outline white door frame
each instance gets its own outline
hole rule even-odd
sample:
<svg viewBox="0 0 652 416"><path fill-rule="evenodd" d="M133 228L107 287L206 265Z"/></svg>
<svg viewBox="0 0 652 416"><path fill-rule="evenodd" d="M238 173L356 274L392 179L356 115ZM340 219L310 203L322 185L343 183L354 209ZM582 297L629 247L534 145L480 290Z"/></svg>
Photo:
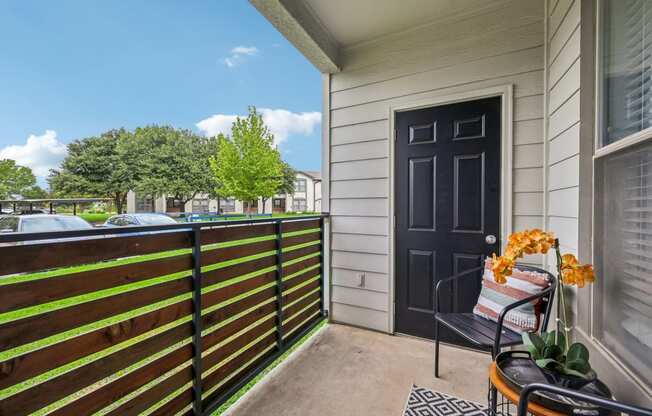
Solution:
<svg viewBox="0 0 652 416"><path fill-rule="evenodd" d="M395 203L394 198L395 168L395 149L396 135L394 126L396 113L448 104L475 100L492 97L501 97L501 166L500 225L501 237L500 244L502 248L507 237L512 232L512 205L513 185L512 181L513 157L513 84L505 84L500 86L478 89L472 89L463 92L403 103L389 107L389 136L390 140L389 153L389 170L390 174L389 193L390 214L388 236L389 234L389 268L388 290L390 301L388 319L388 327L391 333L395 333L395 310L396 306L395 289L396 282L395 277Z"/></svg>

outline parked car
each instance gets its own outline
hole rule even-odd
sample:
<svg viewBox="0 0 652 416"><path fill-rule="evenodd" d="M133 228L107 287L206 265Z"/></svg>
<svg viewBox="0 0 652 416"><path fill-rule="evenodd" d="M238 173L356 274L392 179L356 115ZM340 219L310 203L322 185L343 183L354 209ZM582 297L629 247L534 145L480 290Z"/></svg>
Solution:
<svg viewBox="0 0 652 416"><path fill-rule="evenodd" d="M76 230L90 229L94 228L91 224L79 217L75 216L40 214L34 214L25 216L13 215L4 215L0 216L0 233L5 233L24 232L28 233L33 232L50 232Z"/></svg>
<svg viewBox="0 0 652 416"><path fill-rule="evenodd" d="M150 213L138 213L134 214L121 214L110 217L104 224L105 227L141 226L154 225L162 225L179 224L174 219L164 214Z"/></svg>

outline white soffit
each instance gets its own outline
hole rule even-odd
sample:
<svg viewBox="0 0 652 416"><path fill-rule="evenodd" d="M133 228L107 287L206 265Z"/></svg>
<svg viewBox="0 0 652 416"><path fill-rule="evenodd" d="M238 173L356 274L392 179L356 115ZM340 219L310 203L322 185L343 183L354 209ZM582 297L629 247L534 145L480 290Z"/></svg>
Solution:
<svg viewBox="0 0 652 416"><path fill-rule="evenodd" d="M495 7L504 1L490 0L304 0L328 32L341 47L346 48L390 34L407 30L437 21L476 13L484 9Z"/></svg>
<svg viewBox="0 0 652 416"><path fill-rule="evenodd" d="M323 73L332 73L340 71L339 51L381 40L386 36L446 20L459 19L499 7L511 0L249 0L299 51Z"/></svg>

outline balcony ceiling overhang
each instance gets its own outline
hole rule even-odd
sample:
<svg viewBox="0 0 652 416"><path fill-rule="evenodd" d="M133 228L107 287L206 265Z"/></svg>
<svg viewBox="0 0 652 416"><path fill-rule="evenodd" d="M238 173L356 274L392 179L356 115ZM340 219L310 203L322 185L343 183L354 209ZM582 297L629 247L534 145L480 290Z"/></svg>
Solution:
<svg viewBox="0 0 652 416"><path fill-rule="evenodd" d="M300 52L322 72L327 73L338 72L342 65L340 58L342 51L376 41L382 41L383 37L440 21L464 17L483 12L506 2L506 0L249 0Z"/></svg>

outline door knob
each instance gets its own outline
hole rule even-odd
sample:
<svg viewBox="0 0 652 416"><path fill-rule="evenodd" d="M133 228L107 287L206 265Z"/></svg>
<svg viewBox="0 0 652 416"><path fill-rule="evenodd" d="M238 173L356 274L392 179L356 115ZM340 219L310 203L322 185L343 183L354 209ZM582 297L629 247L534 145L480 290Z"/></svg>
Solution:
<svg viewBox="0 0 652 416"><path fill-rule="evenodd" d="M493 235L490 234L485 237L486 244L492 245L496 243L496 237Z"/></svg>

